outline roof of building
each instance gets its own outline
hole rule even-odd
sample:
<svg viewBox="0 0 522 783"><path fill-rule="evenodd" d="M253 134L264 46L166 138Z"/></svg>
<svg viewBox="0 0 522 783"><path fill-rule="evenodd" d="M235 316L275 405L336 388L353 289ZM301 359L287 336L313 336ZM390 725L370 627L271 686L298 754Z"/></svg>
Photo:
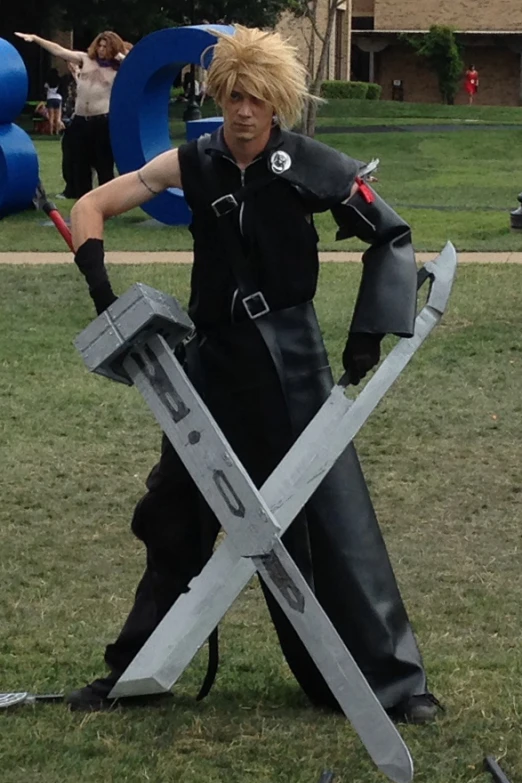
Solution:
<svg viewBox="0 0 522 783"><path fill-rule="evenodd" d="M369 30L353 29L351 33L364 36L373 35L398 34L427 34L430 29L375 29ZM466 30L456 29L453 31L457 34L476 35L499 35L522 36L522 30Z"/></svg>

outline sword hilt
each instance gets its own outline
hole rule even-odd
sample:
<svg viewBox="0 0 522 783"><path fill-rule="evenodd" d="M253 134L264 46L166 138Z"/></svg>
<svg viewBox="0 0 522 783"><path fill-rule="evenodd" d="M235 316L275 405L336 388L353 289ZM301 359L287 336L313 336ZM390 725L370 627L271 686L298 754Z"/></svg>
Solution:
<svg viewBox="0 0 522 783"><path fill-rule="evenodd" d="M38 702L49 703L63 702L65 697L63 693L50 693L46 694L29 694L26 700L26 703L30 704Z"/></svg>
<svg viewBox="0 0 522 783"><path fill-rule="evenodd" d="M457 265L457 257L455 248L451 242L447 242L439 256L433 261L428 262L418 271L418 289L428 278L430 281L430 289L428 294L427 305L438 312L441 316L445 312L449 298L456 273Z"/></svg>

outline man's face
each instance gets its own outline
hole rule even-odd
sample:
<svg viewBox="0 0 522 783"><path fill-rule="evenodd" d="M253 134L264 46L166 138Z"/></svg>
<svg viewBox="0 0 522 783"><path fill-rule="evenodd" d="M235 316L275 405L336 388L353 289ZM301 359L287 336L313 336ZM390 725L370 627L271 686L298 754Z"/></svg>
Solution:
<svg viewBox="0 0 522 783"><path fill-rule="evenodd" d="M107 54L107 44L106 39L100 39L97 46L97 57L100 59L105 59Z"/></svg>
<svg viewBox="0 0 522 783"><path fill-rule="evenodd" d="M272 124L273 108L269 103L251 95L238 86L223 103L222 107L224 119L224 125L228 135L239 141L251 141L269 132Z"/></svg>

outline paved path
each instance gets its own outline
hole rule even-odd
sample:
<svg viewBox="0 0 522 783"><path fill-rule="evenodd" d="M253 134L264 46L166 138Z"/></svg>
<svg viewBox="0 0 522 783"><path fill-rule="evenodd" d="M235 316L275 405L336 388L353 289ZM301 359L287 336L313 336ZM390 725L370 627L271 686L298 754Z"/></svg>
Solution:
<svg viewBox="0 0 522 783"><path fill-rule="evenodd" d="M121 251L119 252L107 252L106 259L108 264L130 264L169 263L188 264L192 262L192 252L169 252ZM0 253L0 264L24 264L28 265L41 264L61 264L74 263L70 252L12 252L10 253ZM493 252L475 253L465 252L459 253L459 263L509 263L522 264L522 252L503 251L505 252ZM361 252L330 251L320 253L320 261L325 262L359 262L361 258ZM434 258L436 253L429 253L421 252L416 255L418 262L423 263Z"/></svg>

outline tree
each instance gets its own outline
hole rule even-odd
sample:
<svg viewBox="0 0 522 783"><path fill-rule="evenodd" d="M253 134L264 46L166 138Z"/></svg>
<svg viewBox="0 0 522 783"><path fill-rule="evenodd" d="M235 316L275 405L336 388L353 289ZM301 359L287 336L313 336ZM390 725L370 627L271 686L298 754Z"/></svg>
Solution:
<svg viewBox="0 0 522 783"><path fill-rule="evenodd" d="M289 7L291 0L145 0L99 0L89 3L84 0L24 0L23 4L7 3L0 19L0 35L10 40L13 30L29 31L47 37L57 29L73 29L79 35L94 35L105 29L113 29L125 39L134 42L157 29L194 23L228 23L237 22L248 26L267 27L275 26L282 12Z"/></svg>
<svg viewBox="0 0 522 783"><path fill-rule="evenodd" d="M452 27L435 25L430 28L429 32L420 37L409 35L402 36L415 50L418 55L425 58L431 67L437 74L439 91L444 102L448 104L452 104L459 88L464 66L460 48Z"/></svg>
<svg viewBox="0 0 522 783"><path fill-rule="evenodd" d="M325 80L329 54L332 38L334 32L337 12L344 4L344 0L327 0L327 12L321 27L318 20L319 0L293 0L291 9L296 17L307 20L309 28L307 42L308 59L307 66L310 76L309 91L313 98L307 105L304 112L300 130L307 135L314 137L316 121L322 82Z"/></svg>
<svg viewBox="0 0 522 783"><path fill-rule="evenodd" d="M85 4L84 0L50 0L62 9L64 22L77 30L99 31L105 29L114 29L125 39L135 42L147 34L161 28L191 24L212 23L228 23L237 22L248 26L267 27L275 26L283 10L288 7L290 0L146 0L100 0L95 4Z"/></svg>

